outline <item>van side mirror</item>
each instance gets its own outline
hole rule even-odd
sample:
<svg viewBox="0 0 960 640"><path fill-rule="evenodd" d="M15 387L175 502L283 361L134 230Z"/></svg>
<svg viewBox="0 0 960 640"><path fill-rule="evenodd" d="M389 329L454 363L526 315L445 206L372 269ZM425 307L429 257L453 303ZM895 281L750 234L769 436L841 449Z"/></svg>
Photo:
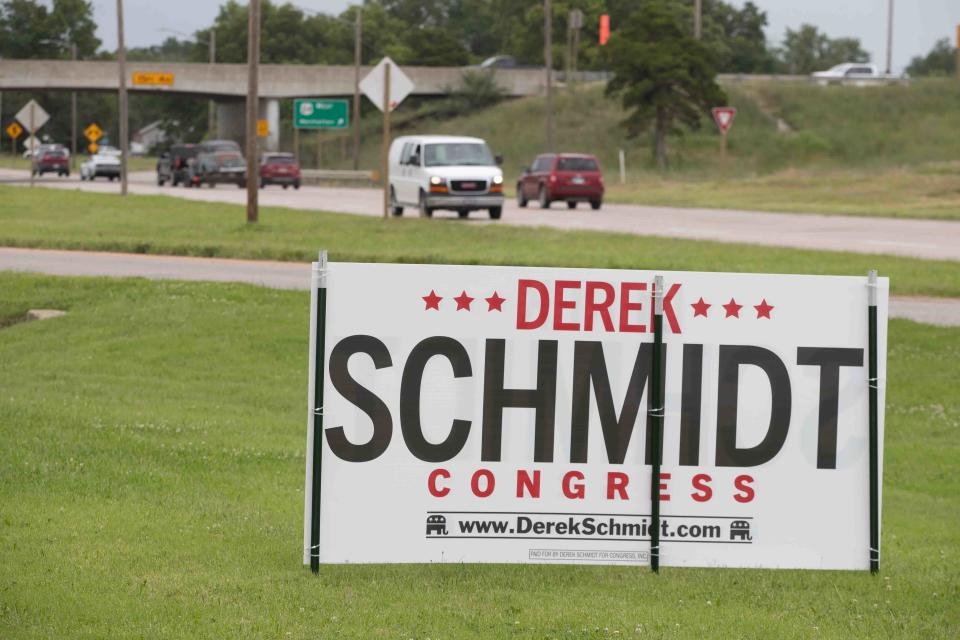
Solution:
<svg viewBox="0 0 960 640"><path fill-rule="evenodd" d="M414 154L409 157L408 163L409 165L418 166L420 165L420 158L419 154Z"/></svg>
<svg viewBox="0 0 960 640"><path fill-rule="evenodd" d="M504 161L504 158L502 154L497 154L494 159L495 159L495 163L498 165L502 165Z"/></svg>

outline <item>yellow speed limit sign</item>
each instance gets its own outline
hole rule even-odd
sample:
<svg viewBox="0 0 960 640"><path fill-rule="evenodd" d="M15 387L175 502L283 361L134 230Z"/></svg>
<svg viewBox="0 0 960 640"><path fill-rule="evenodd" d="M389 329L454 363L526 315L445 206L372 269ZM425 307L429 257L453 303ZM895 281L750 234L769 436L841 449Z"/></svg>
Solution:
<svg viewBox="0 0 960 640"><path fill-rule="evenodd" d="M6 128L6 132L9 137L15 140L22 134L23 130L21 126L17 122L13 122Z"/></svg>
<svg viewBox="0 0 960 640"><path fill-rule="evenodd" d="M92 142L96 142L103 134L102 130L98 126L96 123L91 123L88 127L84 129L84 136Z"/></svg>
<svg viewBox="0 0 960 640"><path fill-rule="evenodd" d="M257 133L258 137L267 137L269 134L269 125L267 119L259 119L257 122Z"/></svg>
<svg viewBox="0 0 960 640"><path fill-rule="evenodd" d="M98 149L98 147L97 143L93 142L92 142L88 144L88 151L92 154L96 153Z"/></svg>

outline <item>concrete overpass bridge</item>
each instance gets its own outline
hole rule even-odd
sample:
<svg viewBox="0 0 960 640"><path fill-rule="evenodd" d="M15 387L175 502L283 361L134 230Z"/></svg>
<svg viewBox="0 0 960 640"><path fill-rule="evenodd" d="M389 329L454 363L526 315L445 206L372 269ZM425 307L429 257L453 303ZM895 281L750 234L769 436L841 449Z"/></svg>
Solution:
<svg viewBox="0 0 960 640"><path fill-rule="evenodd" d="M241 64L127 62L127 87L131 92L184 94L212 99L217 103L217 137L242 139L244 134L244 100L247 88L247 65ZM275 150L279 140L279 100L287 98L352 96L354 88L354 67L326 65L280 65L262 64L260 68L260 114L270 122L271 135L266 146ZM117 91L119 84L116 61L15 60L3 59L0 63L0 91ZM464 67L424 67L410 66L402 69L414 81L413 95L441 95L450 93L462 87ZM497 83L508 96L538 95L545 91L544 72L536 69L499 69L494 71ZM133 84L134 74L166 74L173 79L170 84ZM361 67L361 79L371 67Z"/></svg>

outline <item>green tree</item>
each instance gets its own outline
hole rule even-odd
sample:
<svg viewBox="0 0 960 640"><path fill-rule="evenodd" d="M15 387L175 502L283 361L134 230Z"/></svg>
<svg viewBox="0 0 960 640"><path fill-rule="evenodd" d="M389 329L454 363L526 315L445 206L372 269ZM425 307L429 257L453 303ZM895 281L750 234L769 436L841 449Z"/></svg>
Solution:
<svg viewBox="0 0 960 640"><path fill-rule="evenodd" d="M742 9L718 0L705 0L703 4L702 23L702 39L715 51L718 71L724 73L769 73L774 70L776 62L775 57L768 47L764 30L767 25L767 15L752 2L746 2ZM691 11L689 22L693 29L692 0L685 0Z"/></svg>
<svg viewBox="0 0 960 640"><path fill-rule="evenodd" d="M814 25L804 24L797 31L787 29L782 48L779 53L782 66L786 72L794 74L807 74L846 62L868 62L871 56L862 49L859 39L845 38L832 39L822 33Z"/></svg>
<svg viewBox="0 0 960 640"><path fill-rule="evenodd" d="M606 89L607 96L620 96L624 107L629 113L623 123L629 137L637 137L653 128L655 161L661 170L665 169L667 161L666 135L681 133L681 126L697 129L703 116L713 107L725 104L727 98L715 80L714 55L706 44L693 38L683 18L688 14L669 0L644 0L640 7L612 35L608 43L609 67L614 74Z"/></svg>
<svg viewBox="0 0 960 640"><path fill-rule="evenodd" d="M945 76L954 75L956 68L956 52L947 37L937 41L929 53L925 56L915 56L905 71L911 76Z"/></svg>

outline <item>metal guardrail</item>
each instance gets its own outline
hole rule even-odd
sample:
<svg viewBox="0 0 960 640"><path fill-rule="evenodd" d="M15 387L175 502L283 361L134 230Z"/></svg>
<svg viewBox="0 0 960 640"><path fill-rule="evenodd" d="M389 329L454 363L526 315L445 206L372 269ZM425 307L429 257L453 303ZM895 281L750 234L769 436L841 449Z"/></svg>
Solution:
<svg viewBox="0 0 960 640"><path fill-rule="evenodd" d="M378 173L375 171L363 170L340 170L318 169L301 169L301 180L308 183L331 182L341 182L360 181L375 182L378 178Z"/></svg>

